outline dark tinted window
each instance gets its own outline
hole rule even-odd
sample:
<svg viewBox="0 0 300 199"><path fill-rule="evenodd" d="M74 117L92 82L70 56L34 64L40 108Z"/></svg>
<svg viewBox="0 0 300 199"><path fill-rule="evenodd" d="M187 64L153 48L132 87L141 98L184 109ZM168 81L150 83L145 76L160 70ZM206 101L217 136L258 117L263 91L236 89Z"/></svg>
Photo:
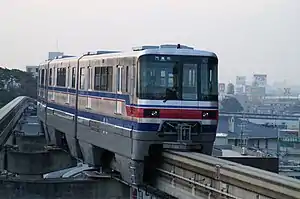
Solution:
<svg viewBox="0 0 300 199"><path fill-rule="evenodd" d="M113 69L110 65L109 67L95 67L94 85L94 90L105 91L112 91L112 87Z"/></svg>

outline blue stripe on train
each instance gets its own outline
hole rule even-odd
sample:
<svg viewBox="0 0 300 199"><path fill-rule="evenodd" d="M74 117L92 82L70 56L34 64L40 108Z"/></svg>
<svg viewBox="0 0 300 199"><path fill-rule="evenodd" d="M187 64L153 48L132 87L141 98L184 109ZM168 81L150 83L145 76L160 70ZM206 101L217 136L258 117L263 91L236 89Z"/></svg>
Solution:
<svg viewBox="0 0 300 199"><path fill-rule="evenodd" d="M139 131L157 131L159 127L159 124L151 123L138 123L134 121L126 120L113 117L109 116L105 116L100 114L93 113L85 111L78 111L78 116L84 117L90 119L92 119L98 121L104 121L104 117L106 121L106 122L110 124L115 125L119 127L122 127ZM54 103L48 103L48 107L73 114L75 114L75 108L66 106L59 105Z"/></svg>
<svg viewBox="0 0 300 199"><path fill-rule="evenodd" d="M130 104L129 94L119 94L106 92L92 91L79 91L79 94L82 95L94 97L101 97L115 99L120 99L125 101L126 105L130 105L132 106L149 108L153 107L170 108L191 108L208 109L212 109L214 110L219 108L217 106L213 107L209 107L191 106L185 106L167 105L144 105ZM49 87L50 92L51 90L68 93L72 94L76 94L76 89L71 89L59 87Z"/></svg>

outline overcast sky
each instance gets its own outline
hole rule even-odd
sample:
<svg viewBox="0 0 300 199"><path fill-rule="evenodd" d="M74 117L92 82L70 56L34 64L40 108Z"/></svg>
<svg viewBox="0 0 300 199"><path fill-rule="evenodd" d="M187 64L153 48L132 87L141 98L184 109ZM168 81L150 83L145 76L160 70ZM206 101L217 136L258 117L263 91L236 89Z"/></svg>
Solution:
<svg viewBox="0 0 300 199"><path fill-rule="evenodd" d="M236 75L245 75L250 78L253 73L267 73L269 82L276 80L280 81L285 79L292 83L298 83L300 71L300 0L125 0L6 0L0 0L0 65L12 68L19 68L24 70L26 65L35 65L46 59L49 51L62 51L66 54L78 55L84 52L103 49L126 50L134 46L145 44L176 43L186 44L197 48L216 52L219 58L219 80L226 82L230 80L234 81Z"/></svg>

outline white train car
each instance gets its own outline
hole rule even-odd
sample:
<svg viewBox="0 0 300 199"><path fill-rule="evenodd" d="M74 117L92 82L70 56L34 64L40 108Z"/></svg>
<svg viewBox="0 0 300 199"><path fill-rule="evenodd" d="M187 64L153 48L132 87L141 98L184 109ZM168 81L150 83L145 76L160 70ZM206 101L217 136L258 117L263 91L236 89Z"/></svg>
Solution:
<svg viewBox="0 0 300 199"><path fill-rule="evenodd" d="M47 61L40 65L39 79L39 116L46 125L66 134L69 146L71 138L77 140L84 157L91 152L85 146L92 146L92 151L99 150L98 157L93 156L93 161L89 164L95 164L95 159L100 159L104 156L103 150L114 154L110 158L114 163L108 164L120 172L125 180L134 184L138 184L142 182L145 161L153 152L164 148L180 150L188 150L211 154L216 134L218 115L218 57L212 52L203 51L180 45L162 45L160 46L144 46L136 48L129 52L122 52L100 51L93 53L88 53L79 57L63 57ZM75 147L69 147L72 153L76 153Z"/></svg>

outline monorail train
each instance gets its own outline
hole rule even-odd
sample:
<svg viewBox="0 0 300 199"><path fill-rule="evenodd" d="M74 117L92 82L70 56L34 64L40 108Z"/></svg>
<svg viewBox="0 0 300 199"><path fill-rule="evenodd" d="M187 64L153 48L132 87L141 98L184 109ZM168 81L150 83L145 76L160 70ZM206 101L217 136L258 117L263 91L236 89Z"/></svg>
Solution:
<svg viewBox="0 0 300 199"><path fill-rule="evenodd" d="M114 153L114 162L113 167L121 173L124 180L134 184L141 184L144 170L144 159L150 155L152 150L165 148L170 149L187 150L200 152L211 155L216 133L218 118L218 58L214 53L195 49L182 45L169 45L137 47L128 52L106 51L99 51L92 53L87 53L79 57L65 56L43 62L39 69L39 85L38 89L39 103L39 117L47 126L51 126L57 130L67 135L68 145L73 138L79 142L80 149L83 154L92 154L83 146L92 146L92 150L101 149ZM100 159L100 155L94 155L94 159Z"/></svg>

